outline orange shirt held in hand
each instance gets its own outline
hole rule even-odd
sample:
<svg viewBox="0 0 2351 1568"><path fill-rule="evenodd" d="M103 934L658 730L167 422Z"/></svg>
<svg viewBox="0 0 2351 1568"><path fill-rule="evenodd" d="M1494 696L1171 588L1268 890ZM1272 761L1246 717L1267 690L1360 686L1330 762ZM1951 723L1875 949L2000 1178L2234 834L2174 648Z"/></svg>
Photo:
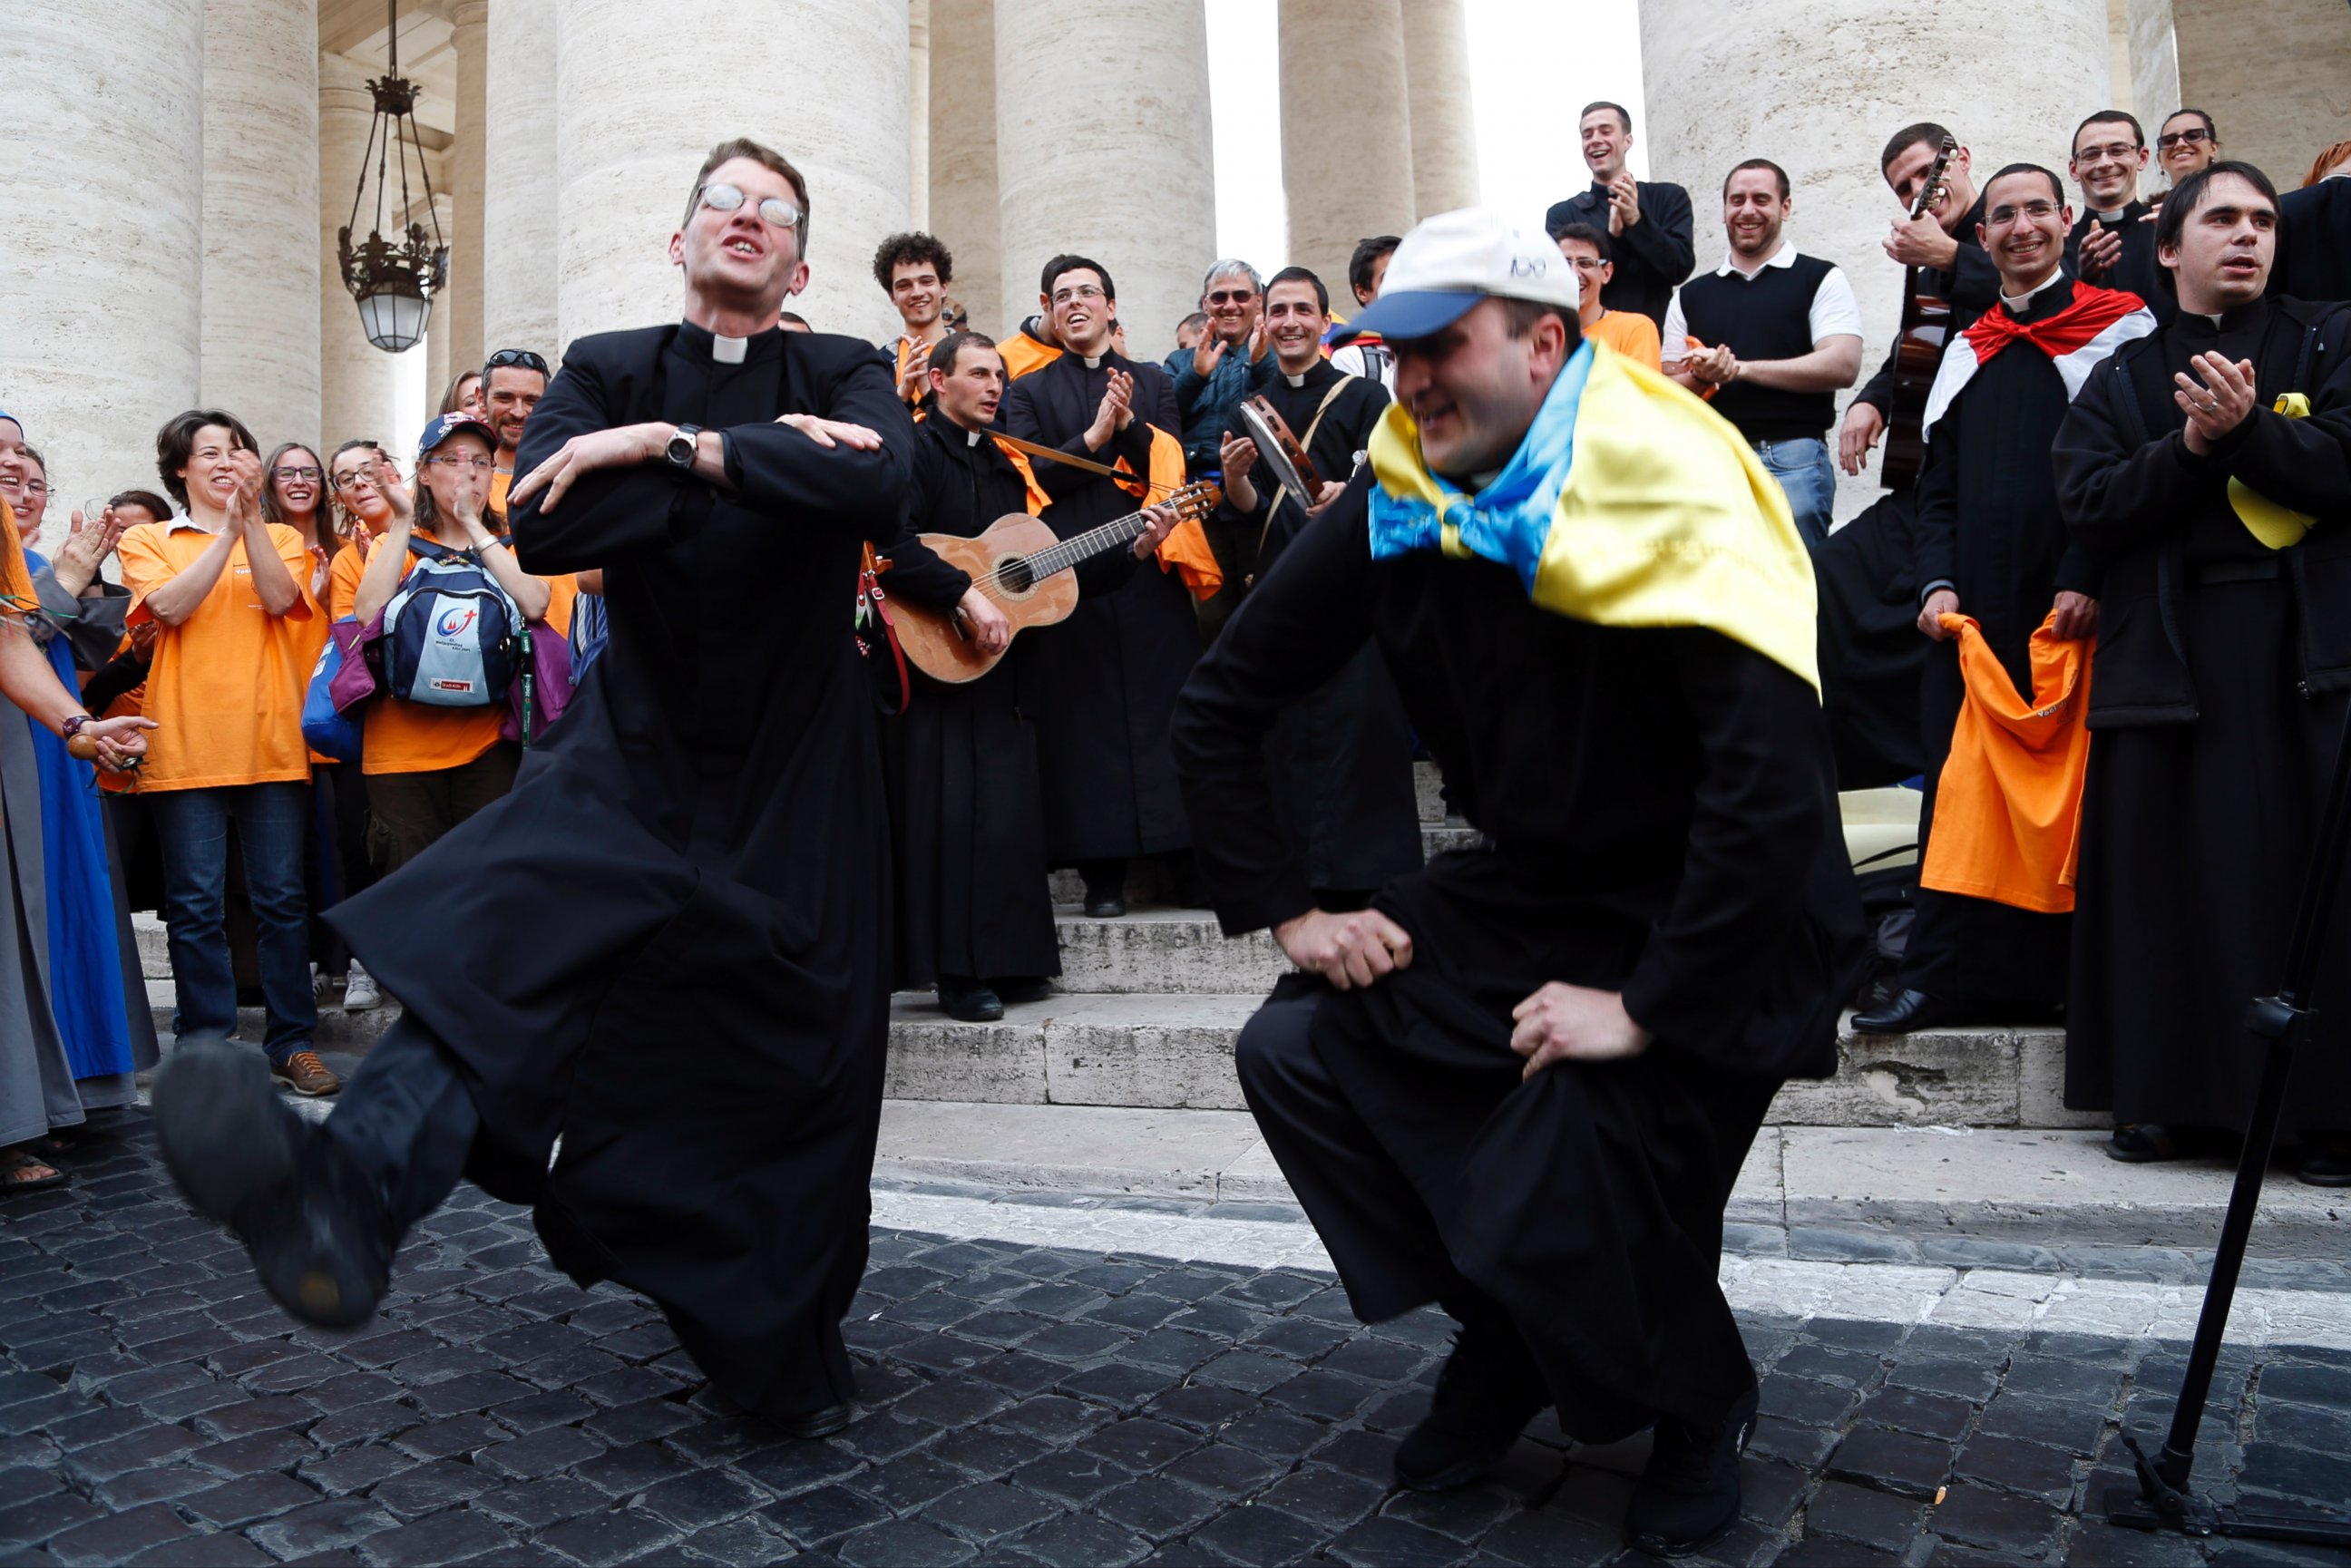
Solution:
<svg viewBox="0 0 2351 1568"><path fill-rule="evenodd" d="M149 752L140 776L142 789L200 789L308 779L310 758L300 731L301 706L311 670L304 648L315 658L314 608L308 589L311 559L298 531L272 524L266 533L301 593L286 616L271 616L254 590L245 542L239 538L209 596L179 625L162 627L144 689L143 713L161 727L149 734ZM131 528L118 547L125 583L132 596L131 623L152 619L143 601L195 562L217 538L182 518Z"/></svg>
<svg viewBox="0 0 2351 1568"><path fill-rule="evenodd" d="M411 702L385 692L370 701L365 708L361 770L366 775L435 771L475 761L496 744L509 711L504 701L478 707L446 707ZM335 621L353 615L358 586L367 565L356 549L339 552L330 568L329 598ZM569 625L576 588L569 574L542 580L550 588L550 605L542 625L560 631ZM411 551L402 561L401 576L404 579L418 558ZM375 548L389 548L379 540Z"/></svg>

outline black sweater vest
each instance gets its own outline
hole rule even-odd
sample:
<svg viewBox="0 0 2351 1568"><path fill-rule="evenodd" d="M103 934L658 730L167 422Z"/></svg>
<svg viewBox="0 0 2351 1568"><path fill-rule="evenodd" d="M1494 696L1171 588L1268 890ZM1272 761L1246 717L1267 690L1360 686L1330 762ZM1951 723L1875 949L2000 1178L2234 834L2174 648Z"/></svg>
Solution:
<svg viewBox="0 0 2351 1568"><path fill-rule="evenodd" d="M1834 265L1824 259L1799 254L1788 267L1765 266L1750 280L1735 270L1695 277L1681 286L1680 299L1688 334L1708 348L1727 344L1740 361L1782 361L1811 353L1814 346L1809 318L1814 297ZM1711 405L1750 442L1823 438L1834 417L1834 393L1787 392L1739 382L1721 387Z"/></svg>

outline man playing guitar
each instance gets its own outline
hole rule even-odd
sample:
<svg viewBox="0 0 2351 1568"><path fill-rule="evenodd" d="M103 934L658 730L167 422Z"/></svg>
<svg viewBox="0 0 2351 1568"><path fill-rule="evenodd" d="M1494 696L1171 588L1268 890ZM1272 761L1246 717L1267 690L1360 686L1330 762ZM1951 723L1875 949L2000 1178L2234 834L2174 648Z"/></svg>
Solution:
<svg viewBox="0 0 2351 1568"><path fill-rule="evenodd" d="M1943 197L1923 214L1894 222L1883 246L1888 256L1904 267L1930 268L1919 288L1952 308L1951 331L1962 330L1999 299L1999 273L1975 235L1982 218L1980 198L1971 181L1970 152L1961 145L1945 166ZM1838 461L1845 475L1858 475L1893 418L1898 342L1879 371L1851 401L1840 434ZM1881 172L1906 212L1914 204L1949 131L1935 122L1918 122L1896 132L1881 155Z"/></svg>

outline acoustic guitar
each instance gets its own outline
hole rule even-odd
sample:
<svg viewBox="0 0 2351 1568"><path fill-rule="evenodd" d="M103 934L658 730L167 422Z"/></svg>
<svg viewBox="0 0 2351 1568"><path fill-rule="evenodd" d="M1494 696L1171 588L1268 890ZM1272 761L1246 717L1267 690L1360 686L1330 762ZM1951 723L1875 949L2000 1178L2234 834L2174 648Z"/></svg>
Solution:
<svg viewBox="0 0 2351 1568"><path fill-rule="evenodd" d="M1150 528L1148 511L1136 511L1061 541L1045 523L1023 513L1003 516L975 538L925 532L916 537L943 560L967 572L977 588L1003 610L1015 632L1067 619L1078 603L1079 591L1071 570L1086 559L1131 544ZM893 621L906 658L925 674L943 683L962 684L988 673L1009 650L983 653L958 613L934 612L896 598L892 602ZM1180 519L1204 517L1218 505L1222 492L1211 483L1187 485L1156 505L1175 507Z"/></svg>
<svg viewBox="0 0 2351 1568"><path fill-rule="evenodd" d="M1901 321L1896 343L1894 383L1880 475L1886 488L1899 488L1914 484L1924 463L1924 416L1928 392L1938 372L1953 324L1952 306L1933 293L1928 268L1913 267L1907 270ZM1958 148L1954 137L1945 136L1907 215L1913 220L1932 210L1947 193L1949 165Z"/></svg>

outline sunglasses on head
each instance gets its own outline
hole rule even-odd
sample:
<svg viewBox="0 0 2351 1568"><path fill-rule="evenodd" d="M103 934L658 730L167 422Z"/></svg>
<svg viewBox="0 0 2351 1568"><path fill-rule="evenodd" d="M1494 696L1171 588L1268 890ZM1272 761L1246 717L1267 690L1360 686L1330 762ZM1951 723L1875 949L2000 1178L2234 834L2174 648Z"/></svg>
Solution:
<svg viewBox="0 0 2351 1568"><path fill-rule="evenodd" d="M544 375L549 373L547 361L535 351L505 348L493 353L486 362L485 371L513 367L525 368Z"/></svg>

